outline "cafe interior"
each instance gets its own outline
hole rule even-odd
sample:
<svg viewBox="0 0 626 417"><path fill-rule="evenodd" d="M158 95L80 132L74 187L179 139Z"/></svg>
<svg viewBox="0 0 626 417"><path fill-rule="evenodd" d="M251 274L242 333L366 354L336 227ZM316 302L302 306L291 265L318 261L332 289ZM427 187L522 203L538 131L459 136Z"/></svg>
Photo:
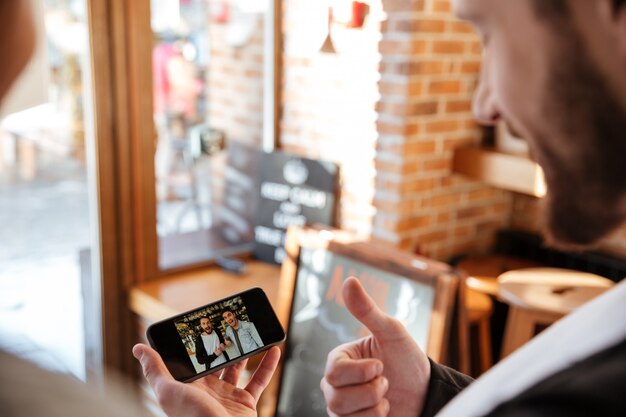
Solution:
<svg viewBox="0 0 626 417"><path fill-rule="evenodd" d="M471 106L484 52L473 27L453 17L450 0L33 0L39 36L38 49L22 80L0 112L0 240L4 243L0 255L0 347L50 370L67 373L89 384L105 384L113 373L131 380L148 412L163 416L130 351L136 342L145 342L149 325L254 287L264 290L287 334L280 366L259 407L260 415L326 415L319 382L330 346L364 335L344 310L338 289L348 276L356 276L382 309L402 320L431 358L478 377L555 322L614 285L626 274L626 229L620 229L592 251L569 252L550 247L541 236L541 208L546 189L541 168L532 160L525 143L502 127L482 127L473 120ZM188 342L186 351L193 362L197 349ZM46 330L35 323L43 313L47 318ZM258 364L261 353L247 363L251 371ZM193 335L200 330L191 324L183 330Z"/></svg>

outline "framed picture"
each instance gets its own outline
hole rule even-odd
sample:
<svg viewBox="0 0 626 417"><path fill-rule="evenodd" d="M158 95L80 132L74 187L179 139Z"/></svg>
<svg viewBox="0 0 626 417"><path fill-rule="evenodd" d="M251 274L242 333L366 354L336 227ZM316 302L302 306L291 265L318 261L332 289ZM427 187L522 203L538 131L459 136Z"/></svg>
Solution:
<svg viewBox="0 0 626 417"><path fill-rule="evenodd" d="M383 244L357 240L348 233L330 228L309 226L304 228L289 228L286 240L286 258L282 264L278 315L287 330L287 340L279 380L275 416L326 416L326 406L319 384L323 374L328 353L337 346L370 334L368 330L350 314L344 306L341 291L344 280L350 276L357 276L368 293L382 309L404 323L410 334L433 360L445 363L455 309L461 277L449 265L412 254Z"/></svg>

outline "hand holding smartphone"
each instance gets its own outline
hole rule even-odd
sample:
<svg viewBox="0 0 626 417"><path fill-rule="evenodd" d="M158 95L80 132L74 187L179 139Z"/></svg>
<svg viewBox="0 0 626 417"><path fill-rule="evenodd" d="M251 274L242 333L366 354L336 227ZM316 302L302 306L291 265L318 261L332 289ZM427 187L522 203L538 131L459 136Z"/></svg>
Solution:
<svg viewBox="0 0 626 417"><path fill-rule="evenodd" d="M258 287L248 290L153 324L147 329L147 338L151 346L159 353L172 376L178 381L189 382L233 364L241 360L281 343L285 340L285 333L263 290Z"/></svg>

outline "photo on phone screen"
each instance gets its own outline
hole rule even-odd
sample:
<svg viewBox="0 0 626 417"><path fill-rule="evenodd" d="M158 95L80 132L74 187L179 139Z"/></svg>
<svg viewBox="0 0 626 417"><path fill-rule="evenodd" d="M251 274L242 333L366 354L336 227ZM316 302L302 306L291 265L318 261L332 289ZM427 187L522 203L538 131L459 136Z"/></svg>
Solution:
<svg viewBox="0 0 626 417"><path fill-rule="evenodd" d="M175 379L182 381L191 381L205 374L216 371L237 361L266 349L285 340L285 334L264 292L259 287L249 290L201 307L163 321L154 324L148 328L147 334L149 342L159 353Z"/></svg>

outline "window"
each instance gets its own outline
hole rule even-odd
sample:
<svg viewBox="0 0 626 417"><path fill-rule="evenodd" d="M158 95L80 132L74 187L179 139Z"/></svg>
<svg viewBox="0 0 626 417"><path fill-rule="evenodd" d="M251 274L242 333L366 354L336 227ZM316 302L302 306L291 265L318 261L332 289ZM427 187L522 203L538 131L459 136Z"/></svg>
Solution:
<svg viewBox="0 0 626 417"><path fill-rule="evenodd" d="M217 225L219 204L222 198L224 169L229 142L235 141L261 148L266 143L273 144L273 129L266 129L265 123L273 124L272 108L274 89L274 38L273 23L274 9L270 1L177 0L151 0L150 18L153 42L152 47L153 120L156 139L155 159L156 227L159 244L158 264L160 269L169 269L205 261L238 250L237 245L223 238Z"/></svg>

